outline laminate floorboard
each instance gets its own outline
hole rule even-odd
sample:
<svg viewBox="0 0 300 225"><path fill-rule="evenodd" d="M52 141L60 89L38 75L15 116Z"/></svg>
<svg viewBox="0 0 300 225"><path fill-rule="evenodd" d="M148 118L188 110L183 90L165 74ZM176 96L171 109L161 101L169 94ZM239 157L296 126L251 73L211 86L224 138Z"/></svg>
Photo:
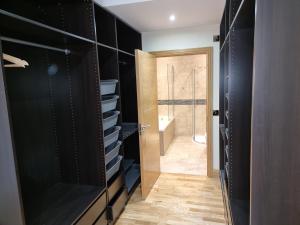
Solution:
<svg viewBox="0 0 300 225"><path fill-rule="evenodd" d="M161 174L161 175L146 200L142 200L140 187L135 191L124 211L115 225L225 225L224 210L220 183L218 178L208 178L204 176L183 175L173 174Z"/></svg>

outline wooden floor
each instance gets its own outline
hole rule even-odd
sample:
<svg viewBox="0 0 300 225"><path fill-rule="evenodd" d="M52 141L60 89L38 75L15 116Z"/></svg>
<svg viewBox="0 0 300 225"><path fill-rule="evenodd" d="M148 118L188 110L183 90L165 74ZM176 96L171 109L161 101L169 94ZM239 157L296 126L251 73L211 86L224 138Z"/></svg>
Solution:
<svg viewBox="0 0 300 225"><path fill-rule="evenodd" d="M220 185L218 178L209 178L202 176L167 174L162 174L156 184L149 196L145 201L141 200L140 188L138 188L127 205L125 210L120 217L116 225L220 225L225 224L223 203Z"/></svg>
<svg viewBox="0 0 300 225"><path fill-rule="evenodd" d="M207 146L205 143L201 144L196 143L193 141L191 136L179 136L175 137L164 156L161 156L161 172L164 173L187 174L194 175L201 175L205 176L207 173Z"/></svg>

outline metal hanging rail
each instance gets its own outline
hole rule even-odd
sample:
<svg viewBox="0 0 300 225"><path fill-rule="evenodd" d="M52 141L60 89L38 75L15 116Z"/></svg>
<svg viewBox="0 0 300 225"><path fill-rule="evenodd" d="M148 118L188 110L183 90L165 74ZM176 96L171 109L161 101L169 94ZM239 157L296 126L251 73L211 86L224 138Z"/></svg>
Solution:
<svg viewBox="0 0 300 225"><path fill-rule="evenodd" d="M67 55L71 54L71 51L68 49L63 49L50 46L36 43L25 41L17 39L1 36L0 39L1 41L5 41L20 44L34 47L41 48L54 51L61 52Z"/></svg>

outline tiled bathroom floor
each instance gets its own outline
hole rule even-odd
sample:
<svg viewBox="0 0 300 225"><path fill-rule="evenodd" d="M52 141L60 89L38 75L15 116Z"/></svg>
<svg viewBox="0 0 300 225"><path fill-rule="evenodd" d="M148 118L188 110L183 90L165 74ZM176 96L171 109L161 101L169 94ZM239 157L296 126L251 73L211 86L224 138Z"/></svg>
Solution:
<svg viewBox="0 0 300 225"><path fill-rule="evenodd" d="M181 174L198 175L202 175L206 176L207 164L207 153L206 144L198 144L193 141L191 136L178 136L180 137L175 137L168 150L165 156L161 156L161 173L172 173Z"/></svg>

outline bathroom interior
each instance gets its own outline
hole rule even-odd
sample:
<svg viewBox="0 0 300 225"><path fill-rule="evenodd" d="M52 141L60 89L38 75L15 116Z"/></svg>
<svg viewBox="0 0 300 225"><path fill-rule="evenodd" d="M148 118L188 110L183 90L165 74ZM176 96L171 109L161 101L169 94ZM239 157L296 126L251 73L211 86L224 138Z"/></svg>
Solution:
<svg viewBox="0 0 300 225"><path fill-rule="evenodd" d="M158 109L159 119L160 146L161 158L161 173L168 173L198 175L207 175L207 169L206 116L207 90L207 54L198 54L196 55L189 55L165 57L161 57L157 58Z"/></svg>

